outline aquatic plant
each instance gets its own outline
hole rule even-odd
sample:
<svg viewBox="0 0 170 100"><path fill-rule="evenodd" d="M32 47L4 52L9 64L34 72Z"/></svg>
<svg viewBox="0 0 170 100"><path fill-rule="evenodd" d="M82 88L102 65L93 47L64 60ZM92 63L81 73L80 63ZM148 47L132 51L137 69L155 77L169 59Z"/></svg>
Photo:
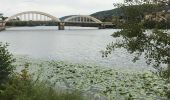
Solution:
<svg viewBox="0 0 170 100"><path fill-rule="evenodd" d="M96 100L100 100L102 97L103 99L101 100L113 100L122 98L123 99L167 99L167 93L170 89L170 83L153 73L148 71L133 71L121 70L117 70L110 68L97 66L77 64L73 64L62 62L55 61L33 60L29 59L31 60L26 59L25 62L29 62L32 70L32 68L38 68L42 70L43 70L42 79L48 79L54 86L59 87L66 90L78 90L82 92L80 93L86 96L87 96L93 100L95 98L99 98ZM21 66L24 61L21 63L20 61Z"/></svg>

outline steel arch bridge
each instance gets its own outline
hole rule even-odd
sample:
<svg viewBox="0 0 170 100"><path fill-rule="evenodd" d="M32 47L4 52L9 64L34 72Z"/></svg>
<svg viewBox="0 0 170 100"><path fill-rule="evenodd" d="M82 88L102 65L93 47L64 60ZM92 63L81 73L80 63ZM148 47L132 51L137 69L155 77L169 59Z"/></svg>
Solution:
<svg viewBox="0 0 170 100"><path fill-rule="evenodd" d="M85 15L74 15L72 16L71 16L67 18L64 19L64 22L68 22L77 23L100 23L98 24L103 23L101 21L91 16Z"/></svg>
<svg viewBox="0 0 170 100"><path fill-rule="evenodd" d="M12 16L6 19L5 22L11 21L15 21L15 19L19 18L20 21L31 21L29 20L34 21L50 21L48 20L59 22L61 21L57 18L49 14L43 12L35 11L27 11L25 12L19 13Z"/></svg>
<svg viewBox="0 0 170 100"><path fill-rule="evenodd" d="M22 12L14 15L6 19L1 26L6 26L6 23L12 22L10 23L17 22L29 22L33 23L48 22L52 22L56 24L54 25L59 27L59 30L64 30L64 26L85 26L90 27L95 26L101 28L105 28L103 22L91 16L85 15L75 15L63 17L62 16L61 20L58 18L57 18L54 16L47 13L42 12L38 11L25 11L27 12Z"/></svg>

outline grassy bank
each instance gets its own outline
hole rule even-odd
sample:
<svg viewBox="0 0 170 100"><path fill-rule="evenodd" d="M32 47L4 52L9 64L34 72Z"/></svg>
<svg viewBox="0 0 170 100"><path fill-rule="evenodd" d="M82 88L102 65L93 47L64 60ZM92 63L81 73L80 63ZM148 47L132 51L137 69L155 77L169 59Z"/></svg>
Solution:
<svg viewBox="0 0 170 100"><path fill-rule="evenodd" d="M78 93L80 92L70 92L57 90L52 87L48 86L48 84L44 83L37 83L39 82L34 83L32 80L22 79L18 77L13 77L10 81L10 82L3 86L6 88L3 90L1 90L0 96L0 100L84 100L84 98Z"/></svg>
<svg viewBox="0 0 170 100"><path fill-rule="evenodd" d="M21 57L17 59L17 63L14 65L19 67L19 69L26 64L29 66L29 71L33 73L34 73L34 78L35 80L38 76L40 80L44 80L48 81L52 84L53 88L53 89L57 87L58 88L69 91L75 90L79 90L80 94L93 100L96 98L98 100L102 99L103 100L108 99L106 100L110 100L129 99L167 99L168 93L170 89L170 84L165 80L156 75L151 72L147 71L135 71L119 70L115 70L115 69L91 65L73 64L63 62L53 61L48 61L36 59L31 59L23 57Z"/></svg>

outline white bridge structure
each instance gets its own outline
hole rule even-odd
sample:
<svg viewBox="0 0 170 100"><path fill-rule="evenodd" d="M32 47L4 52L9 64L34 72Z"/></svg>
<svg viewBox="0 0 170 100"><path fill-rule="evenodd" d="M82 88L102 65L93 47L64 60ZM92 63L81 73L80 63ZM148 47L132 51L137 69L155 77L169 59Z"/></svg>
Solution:
<svg viewBox="0 0 170 100"><path fill-rule="evenodd" d="M18 18L18 21L52 21L59 22L61 21L57 18L49 14L43 12L35 11L26 11L28 12L24 12L16 14L6 19L5 22L12 21L17 21Z"/></svg>
<svg viewBox="0 0 170 100"><path fill-rule="evenodd" d="M86 15L74 15L69 17L65 19L64 18L64 22L68 22L77 23L104 23L99 20L93 17Z"/></svg>
<svg viewBox="0 0 170 100"><path fill-rule="evenodd" d="M91 16L87 15L75 15L64 17L60 19L54 16L47 13L42 12L38 11L25 11L27 12L22 12L14 15L10 17L9 17L0 23L0 28L1 26L0 30L6 27L8 23L17 23L22 24L20 23L24 24L21 22L29 23L27 22L36 23L42 23L42 22L44 23L51 22L55 25L59 27L58 29L60 30L64 30L64 26L85 26L89 27L94 26L101 28L99 29L103 29L105 28L105 24L101 21Z"/></svg>

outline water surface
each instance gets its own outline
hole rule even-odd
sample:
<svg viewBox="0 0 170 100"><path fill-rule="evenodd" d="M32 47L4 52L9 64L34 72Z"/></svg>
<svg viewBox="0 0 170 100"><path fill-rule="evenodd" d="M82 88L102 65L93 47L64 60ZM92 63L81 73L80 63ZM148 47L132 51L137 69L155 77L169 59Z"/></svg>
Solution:
<svg viewBox="0 0 170 100"><path fill-rule="evenodd" d="M106 29L100 30L96 28L89 28L83 27L85 28L75 27L66 27L66 30L58 30L57 27L53 26L48 27L44 26L41 26L37 27L20 27L8 28L4 31L0 32L0 41L4 42L8 42L10 44L9 49L14 55L28 55L29 57L36 58L52 59L76 63L88 63L93 64L110 67L117 68L135 68L140 69L147 68L147 66L145 63L144 59L142 59L135 63L131 62L133 55L128 54L125 50L121 49L117 50L110 55L106 58L102 58L101 50L105 50L105 47L110 43L115 41L116 40L112 37L110 35L119 30L114 29Z"/></svg>

